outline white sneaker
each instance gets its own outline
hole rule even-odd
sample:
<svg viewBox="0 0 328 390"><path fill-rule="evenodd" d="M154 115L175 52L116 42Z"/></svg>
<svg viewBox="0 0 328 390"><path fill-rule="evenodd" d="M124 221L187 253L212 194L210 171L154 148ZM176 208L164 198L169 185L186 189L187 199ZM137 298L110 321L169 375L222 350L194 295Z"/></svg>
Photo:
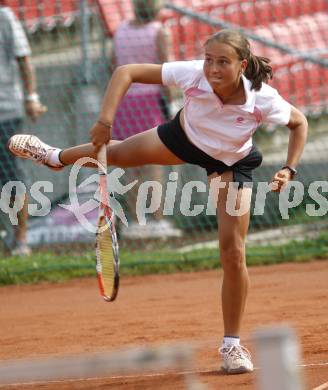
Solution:
<svg viewBox="0 0 328 390"><path fill-rule="evenodd" d="M31 160L41 165L45 165L51 169L56 171L60 170L64 168L64 166L60 164L56 165L49 163L49 158L53 152L57 149L44 143L37 137L33 135L27 135L19 134L11 137L8 142L8 147L11 152L15 155L21 158Z"/></svg>
<svg viewBox="0 0 328 390"><path fill-rule="evenodd" d="M249 351L245 348L241 346L230 346L226 347L223 347L218 350L221 356L222 361L221 368L223 370L229 374L238 374L245 373L253 371L253 365L251 361L251 356Z"/></svg>
<svg viewBox="0 0 328 390"><path fill-rule="evenodd" d="M32 252L30 247L26 244L21 244L12 249L11 254L13 256L31 256Z"/></svg>

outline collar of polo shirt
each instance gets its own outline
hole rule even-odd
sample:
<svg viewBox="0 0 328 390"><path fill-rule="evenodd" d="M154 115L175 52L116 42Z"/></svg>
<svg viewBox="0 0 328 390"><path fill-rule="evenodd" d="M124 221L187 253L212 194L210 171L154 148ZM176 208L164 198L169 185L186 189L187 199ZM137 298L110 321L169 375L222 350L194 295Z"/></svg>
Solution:
<svg viewBox="0 0 328 390"><path fill-rule="evenodd" d="M244 75L241 75L243 82L245 92L246 96L246 101L244 105L243 105L238 106L241 110L252 113L254 112L255 102L255 92L251 87L251 81L247 79ZM203 74L201 78L199 83L198 88L204 91L213 93L213 89L212 88L208 82L204 74Z"/></svg>

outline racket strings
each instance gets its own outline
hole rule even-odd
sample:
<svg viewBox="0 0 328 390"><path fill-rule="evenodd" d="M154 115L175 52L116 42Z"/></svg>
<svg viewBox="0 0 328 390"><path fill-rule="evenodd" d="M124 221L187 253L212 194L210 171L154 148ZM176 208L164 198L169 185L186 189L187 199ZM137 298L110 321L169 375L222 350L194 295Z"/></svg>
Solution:
<svg viewBox="0 0 328 390"><path fill-rule="evenodd" d="M101 271L102 277L103 287L105 295L111 297L113 293L115 286L115 262L113 250L113 245L109 226L104 217L100 223L101 231L98 235L98 259L100 263L101 267Z"/></svg>

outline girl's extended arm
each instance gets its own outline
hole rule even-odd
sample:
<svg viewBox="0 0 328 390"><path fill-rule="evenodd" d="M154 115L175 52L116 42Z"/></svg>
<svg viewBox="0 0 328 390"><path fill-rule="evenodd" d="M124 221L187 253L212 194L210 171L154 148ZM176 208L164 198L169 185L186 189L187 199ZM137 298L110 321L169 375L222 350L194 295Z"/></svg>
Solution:
<svg viewBox="0 0 328 390"><path fill-rule="evenodd" d="M92 142L95 147L96 153L104 143L108 143L110 139L110 133L109 129L113 122L115 114L120 102L130 86L134 82L149 84L162 84L162 65L152 64L131 64L118 67L114 72L112 77L108 85L102 104L99 116L99 121L95 123L90 132Z"/></svg>
<svg viewBox="0 0 328 390"><path fill-rule="evenodd" d="M288 148L288 153L286 163L285 165L294 168L298 165L301 156L305 145L307 136L308 128L308 124L306 119L304 115L298 110L292 106L290 120L287 126L291 130L290 132ZM292 172L288 169L280 169L275 175L272 181L277 184L273 187L273 191L279 191L288 181L292 179Z"/></svg>
<svg viewBox="0 0 328 390"><path fill-rule="evenodd" d="M286 165L293 167L296 167L298 164L306 142L308 129L308 125L306 117L300 111L293 107L292 107L290 120L287 126L291 130L289 138L288 151Z"/></svg>

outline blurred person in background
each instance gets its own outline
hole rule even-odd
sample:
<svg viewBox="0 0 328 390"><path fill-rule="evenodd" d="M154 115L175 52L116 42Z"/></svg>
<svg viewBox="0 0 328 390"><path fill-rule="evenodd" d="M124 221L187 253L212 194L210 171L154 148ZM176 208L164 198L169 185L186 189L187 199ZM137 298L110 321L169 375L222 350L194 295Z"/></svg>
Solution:
<svg viewBox="0 0 328 390"><path fill-rule="evenodd" d="M123 21L118 28L113 39L112 63L114 68L123 65L137 63L154 63L161 64L168 61L169 55L169 37L161 22L157 20L161 7L160 0L132 0L134 12L134 19L129 21ZM113 126L113 139L122 140L151 128L170 119L169 109L170 91L163 86L151 84L147 85L136 83L129 88L118 109ZM128 229L123 228L122 234L131 237L164 237L181 235L180 230L175 228L171 221L162 218L161 207L153 215L153 220L148 221L146 226L141 226L136 221L135 209L138 187L129 191L127 201L128 212L134 221L129 223ZM163 176L165 172L162 167L152 166L145 168L130 168L128 178L132 180L145 178L163 183ZM157 196L153 191L152 196Z"/></svg>
<svg viewBox="0 0 328 390"><path fill-rule="evenodd" d="M0 0L0 183L1 189L8 181L24 181L24 177L22 172L17 163L16 159L7 149L7 143L10 137L16 133L21 132L23 120L26 113L32 120L36 120L40 115L46 111L46 107L41 104L36 89L36 80L34 70L30 60L31 50L25 33L22 26L10 8L5 6L5 2ZM10 252L14 255L29 255L31 251L27 243L28 198L24 194L24 205L22 209L18 214L18 224L14 229L14 241ZM25 100L22 85L21 80L24 86Z"/></svg>

